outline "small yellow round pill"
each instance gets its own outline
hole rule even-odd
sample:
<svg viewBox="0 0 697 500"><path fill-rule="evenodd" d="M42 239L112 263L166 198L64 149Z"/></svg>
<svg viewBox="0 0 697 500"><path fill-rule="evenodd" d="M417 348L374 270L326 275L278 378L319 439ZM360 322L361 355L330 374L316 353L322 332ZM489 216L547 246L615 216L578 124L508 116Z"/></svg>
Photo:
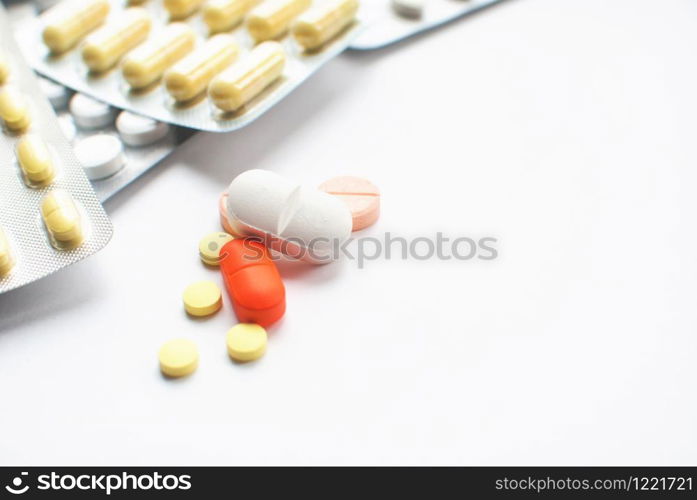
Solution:
<svg viewBox="0 0 697 500"><path fill-rule="evenodd" d="M229 330L227 334L226 340L228 352L231 358L237 361L244 362L257 360L265 353L267 342L267 333L265 329L257 324L247 323L240 323Z"/></svg>
<svg viewBox="0 0 697 500"><path fill-rule="evenodd" d="M158 354L161 372L168 377L181 377L189 375L195 371L198 365L199 356L197 347L195 343L187 339L175 339L167 342L162 346Z"/></svg>
<svg viewBox="0 0 697 500"><path fill-rule="evenodd" d="M222 296L220 288L214 283L209 281L201 281L188 286L184 292L183 296L183 300L186 311L193 316L208 316L218 311L222 305Z"/></svg>
<svg viewBox="0 0 697 500"><path fill-rule="evenodd" d="M202 261L206 264L212 266L218 266L221 260L220 251L225 244L234 239L232 236L224 232L215 232L207 235L199 242L199 254Z"/></svg>

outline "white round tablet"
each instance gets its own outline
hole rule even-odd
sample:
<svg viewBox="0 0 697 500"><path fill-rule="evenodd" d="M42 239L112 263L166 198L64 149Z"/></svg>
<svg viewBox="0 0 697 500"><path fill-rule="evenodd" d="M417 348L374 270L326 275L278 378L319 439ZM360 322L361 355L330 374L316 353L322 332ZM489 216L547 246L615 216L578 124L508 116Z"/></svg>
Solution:
<svg viewBox="0 0 697 500"><path fill-rule="evenodd" d="M69 142L75 141L77 131L74 123L72 117L68 115L60 116L59 115L58 120L59 126L64 135Z"/></svg>
<svg viewBox="0 0 697 500"><path fill-rule="evenodd" d="M86 129L91 129L105 127L111 124L113 119L113 109L107 104L80 93L76 93L70 100L69 109L78 127Z"/></svg>
<svg viewBox="0 0 697 500"><path fill-rule="evenodd" d="M75 144L74 151L84 170L87 176L91 180L97 180L105 178L115 174L121 170L125 164L125 160L122 143L117 137L105 134L97 134L80 140Z"/></svg>
<svg viewBox="0 0 697 500"><path fill-rule="evenodd" d="M116 120L116 127L119 134L124 143L130 146L142 146L151 144L163 138L169 132L169 125L149 118L126 111L122 111L118 116Z"/></svg>
<svg viewBox="0 0 697 500"><path fill-rule="evenodd" d="M57 110L64 109L68 104L71 94L69 89L48 79L39 76L39 84L42 91L49 100L52 107Z"/></svg>

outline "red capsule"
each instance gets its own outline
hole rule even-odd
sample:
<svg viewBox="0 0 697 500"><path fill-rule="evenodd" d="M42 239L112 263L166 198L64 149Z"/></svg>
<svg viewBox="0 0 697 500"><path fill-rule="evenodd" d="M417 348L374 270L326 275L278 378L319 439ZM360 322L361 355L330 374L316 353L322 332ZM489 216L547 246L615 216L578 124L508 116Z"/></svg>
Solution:
<svg viewBox="0 0 697 500"><path fill-rule="evenodd" d="M234 239L225 244L221 250L220 268L235 312L240 322L247 323L255 323L265 327L269 326L279 320L285 312L285 287L275 264L270 255L269 251L261 242L251 239Z"/></svg>

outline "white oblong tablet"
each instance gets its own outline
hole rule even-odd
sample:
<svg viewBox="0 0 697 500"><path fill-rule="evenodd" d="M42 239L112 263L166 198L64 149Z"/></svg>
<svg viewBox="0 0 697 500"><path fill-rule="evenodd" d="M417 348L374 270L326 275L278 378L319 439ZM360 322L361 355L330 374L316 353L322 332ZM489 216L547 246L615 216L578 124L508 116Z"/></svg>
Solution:
<svg viewBox="0 0 697 500"><path fill-rule="evenodd" d="M84 170L87 176L91 180L97 180L105 178L115 174L121 170L125 164L125 158L123 152L123 147L121 141L114 136L106 134L97 134L80 140L75 144L74 151Z"/></svg>
<svg viewBox="0 0 697 500"><path fill-rule="evenodd" d="M325 264L337 258L336 250L349 238L352 228L352 217L348 207L337 198L313 188L305 188L274 173L257 169L244 172L236 177L228 187L227 212L231 227L238 234L263 238L270 247L292 257L299 258L315 264Z"/></svg>
<svg viewBox="0 0 697 500"><path fill-rule="evenodd" d="M105 127L111 125L113 118L113 109L107 104L80 93L76 93L70 100L69 105L69 110L77 126L84 129L92 129Z"/></svg>
<svg viewBox="0 0 697 500"><path fill-rule="evenodd" d="M151 144L166 136L169 130L169 125L165 123L161 122L126 111L122 111L118 116L116 120L116 127L120 137L123 142L128 145L137 147Z"/></svg>
<svg viewBox="0 0 697 500"><path fill-rule="evenodd" d="M69 89L61 85L43 77L39 77L39 84L44 94L48 98L51 105L55 110L60 110L66 108L71 95L71 93Z"/></svg>

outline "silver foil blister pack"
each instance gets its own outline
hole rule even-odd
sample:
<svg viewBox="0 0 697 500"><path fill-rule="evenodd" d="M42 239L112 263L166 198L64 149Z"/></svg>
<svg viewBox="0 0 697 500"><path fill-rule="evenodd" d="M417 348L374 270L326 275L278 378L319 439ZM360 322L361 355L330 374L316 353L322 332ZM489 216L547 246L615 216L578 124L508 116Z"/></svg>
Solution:
<svg viewBox="0 0 697 500"><path fill-rule="evenodd" d="M14 265L10 266L9 272L0 278L0 294L32 282L53 273L98 251L108 243L112 234L112 226L82 169L65 138L49 103L40 90L36 77L22 59L12 34L5 10L0 5L0 50L9 67L9 75L0 87L0 91L11 89L20 93L26 101L30 119L29 125L21 131L11 131L4 122L0 134L0 226L7 240ZM67 192L71 197L80 216L83 237L80 244L70 249L57 249L43 221L40 209L43 198L51 192ZM28 134L34 134L46 144L54 164L55 174L53 181L41 187L31 187L23 175L16 156L16 144Z"/></svg>
<svg viewBox="0 0 697 500"><path fill-rule="evenodd" d="M364 8L367 27L350 43L350 48L356 50L371 50L383 48L406 39L441 26L500 3L505 0L422 0L423 5L420 14L406 10L400 13L393 0L373 0L365 3Z"/></svg>
<svg viewBox="0 0 697 500"><path fill-rule="evenodd" d="M288 34L276 39L284 48L286 55L286 63L281 76L250 101L234 112L224 112L213 105L204 93L197 98L185 103L178 103L169 95L160 81L145 90L133 91L124 79L118 65L108 71L98 74L91 73L83 61L79 44L62 55L54 56L42 41L43 21L39 18L23 21L15 28L15 34L29 63L40 73L68 87L108 103L118 108L131 111L161 121L185 127L216 132L228 132L246 126L271 108L296 88L323 65L347 48L352 40L364 28L363 17L363 4L355 18L348 26L317 50L306 51ZM138 6L148 10L153 21L150 38L156 37L169 22L169 16L160 0L148 0ZM232 36L240 47L241 53L233 65L242 60L256 45L242 22L225 33ZM194 29L197 36L197 48L207 40L209 33L199 11L178 22L184 22ZM106 23L118 16L126 6L125 0L113 0ZM313 0L314 5L328 0Z"/></svg>
<svg viewBox="0 0 697 500"><path fill-rule="evenodd" d="M193 130L175 126L165 125L168 129L164 136L153 141L135 145L131 144L121 136L115 125L120 116L128 111L111 110L111 118L108 123L98 127L82 127L68 109L68 101L73 97L69 94L64 98L50 100L65 136L74 147L79 148L84 141L102 134L110 135L118 139L122 143L124 161L122 167L115 173L104 178L94 179L90 181L100 201L104 202L110 198L153 167L175 150L177 146L181 144L195 133ZM46 92L48 86L60 85L44 79L42 86ZM46 94L50 96L56 93L50 91Z"/></svg>

